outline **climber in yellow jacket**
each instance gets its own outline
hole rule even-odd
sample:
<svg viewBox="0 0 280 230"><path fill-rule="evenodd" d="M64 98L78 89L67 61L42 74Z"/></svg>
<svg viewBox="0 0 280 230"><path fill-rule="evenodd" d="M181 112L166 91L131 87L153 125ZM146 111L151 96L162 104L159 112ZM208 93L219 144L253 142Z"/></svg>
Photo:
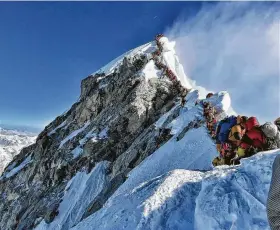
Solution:
<svg viewBox="0 0 280 230"><path fill-rule="evenodd" d="M240 124L236 124L238 125L233 126L230 131L228 139L235 145L237 146L239 145L242 138L245 133L245 131L244 126L243 128Z"/></svg>
<svg viewBox="0 0 280 230"><path fill-rule="evenodd" d="M221 157L218 157L213 160L213 165L221 165L225 164L229 165L235 162L231 160L235 157L235 152L240 144L243 136L245 133L245 129L240 123L245 121L247 118L244 116L238 116L235 121L236 122L232 121L233 126L231 128L227 129L228 130L228 135L224 138L223 143L218 142L216 146L217 147L217 151L220 153ZM218 132L218 129L217 127L216 134L217 136Z"/></svg>

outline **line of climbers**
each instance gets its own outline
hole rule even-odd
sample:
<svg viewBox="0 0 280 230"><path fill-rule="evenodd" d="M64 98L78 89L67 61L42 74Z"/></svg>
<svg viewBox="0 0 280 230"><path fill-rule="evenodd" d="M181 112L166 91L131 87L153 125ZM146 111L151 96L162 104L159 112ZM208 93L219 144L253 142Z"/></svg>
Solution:
<svg viewBox="0 0 280 230"><path fill-rule="evenodd" d="M206 119L206 126L209 131L210 134L213 139L215 138L215 134L217 125L217 116L218 114L214 107L208 102L203 102L204 112L204 116ZM208 93L206 97L206 99L207 99L213 96L213 93Z"/></svg>
<svg viewBox="0 0 280 230"><path fill-rule="evenodd" d="M217 113L214 107L213 108L209 102L203 102L204 110L204 115L206 119L207 127L212 138L216 140L216 148L220 155L212 161L213 166L224 165L232 165L239 164L241 158L249 157L261 151L266 151L280 148L280 118L276 119L274 123L268 122L262 125L260 125L256 117L236 116L230 116L225 118L218 122L217 119ZM211 97L214 94L208 94L207 98Z"/></svg>
<svg viewBox="0 0 280 230"><path fill-rule="evenodd" d="M155 39L158 49L154 52L152 54L153 59L157 68L163 70L163 72L172 82L176 84L180 84L180 82L178 81L176 76L171 69L166 66L166 65L161 62L160 62L159 58L162 53L163 49L162 45L160 41L161 38L165 36L163 34L159 34L157 35L156 35Z"/></svg>

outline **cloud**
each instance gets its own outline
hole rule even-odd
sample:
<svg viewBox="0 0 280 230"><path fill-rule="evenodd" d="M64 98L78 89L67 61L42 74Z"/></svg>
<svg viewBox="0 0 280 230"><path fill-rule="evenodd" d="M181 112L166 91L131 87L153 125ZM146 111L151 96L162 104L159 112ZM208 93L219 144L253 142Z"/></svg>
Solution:
<svg viewBox="0 0 280 230"><path fill-rule="evenodd" d="M165 33L168 37L176 41L176 51L187 74L191 79L195 80L197 84L205 87L209 90L216 91L226 90L231 94L232 102L232 106L238 113L257 116L261 122L274 120L275 118L280 116L280 104L279 99L280 85L279 81L280 75L280 62L279 58L280 54L280 25L278 16L280 12L277 3L266 3L222 2L213 4L205 4L195 16L188 18L183 13Z"/></svg>

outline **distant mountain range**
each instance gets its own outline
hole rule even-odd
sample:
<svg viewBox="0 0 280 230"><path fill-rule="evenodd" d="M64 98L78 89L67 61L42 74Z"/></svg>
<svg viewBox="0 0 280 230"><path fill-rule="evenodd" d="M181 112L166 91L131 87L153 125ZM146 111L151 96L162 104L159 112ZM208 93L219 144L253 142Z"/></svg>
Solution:
<svg viewBox="0 0 280 230"><path fill-rule="evenodd" d="M35 142L36 136L37 135L28 131L21 131L21 129L15 130L8 129L6 128L0 127L0 174L4 170L5 166L12 160L14 156L18 154L22 148L31 144Z"/></svg>
<svg viewBox="0 0 280 230"><path fill-rule="evenodd" d="M0 127L4 129L10 130L14 130L26 133L26 132L28 133L37 135L38 134L42 131L43 128L32 127L30 126L16 125L0 124Z"/></svg>

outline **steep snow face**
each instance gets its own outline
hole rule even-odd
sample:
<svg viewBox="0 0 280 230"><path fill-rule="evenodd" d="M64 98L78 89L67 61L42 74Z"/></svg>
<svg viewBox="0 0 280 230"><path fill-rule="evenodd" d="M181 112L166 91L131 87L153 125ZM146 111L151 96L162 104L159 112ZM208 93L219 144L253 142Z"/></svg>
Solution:
<svg viewBox="0 0 280 230"><path fill-rule="evenodd" d="M170 128L173 137L139 165L131 171L126 181L111 197L103 208L78 224L81 219L88 206L102 190L106 185L106 163L99 163L88 176L83 172L78 174L70 181L62 202L59 207L59 214L50 225L43 221L37 226L37 230L58 229L68 229L76 225L75 229L160 229L173 228L192 229L196 223L195 214L196 206L195 197L199 196L202 189L202 182L207 175L197 170L207 171L212 169L211 162L217 153L215 146L208 134L204 125L187 131L179 141L177 138L191 122L204 122L202 103L197 103L200 96L198 90L193 90L186 97L185 107L181 109L178 116L170 120L178 106L176 105L155 123L155 128ZM211 99L204 100L211 102L221 113L226 112L230 105L230 99L227 92L216 93ZM73 150L73 158L79 157L83 150L83 146L88 139L107 138L107 128L104 128L97 137L96 130L92 129L84 138L79 141L80 145ZM78 130L71 133L62 141L60 145L70 140L82 130ZM162 215L169 216L166 223L163 223ZM149 65L144 70L149 76ZM88 125L87 123L80 129L84 130ZM61 128L66 124L62 123Z"/></svg>
<svg viewBox="0 0 280 230"><path fill-rule="evenodd" d="M81 221L82 217L89 205L107 184L106 169L108 166L106 162L99 163L90 174L79 172L68 184L62 202L59 207L59 213L52 223L48 224L43 220L35 229L40 230L54 229L55 230L72 228L77 229L175 229L192 229L196 223L195 215L196 205L195 198L199 196L202 188L202 182L208 175L197 170L207 171L212 169L211 162L213 157L217 154L215 146L208 134L204 125L188 130L178 142L177 138L190 123L194 121L203 121L204 119L202 115L203 109L200 102L198 104L199 92L195 89L186 96L186 103L184 108L180 109L179 115L170 120L169 117L173 117L175 110L179 108L177 104L154 124L156 129L165 127L170 128L173 136L170 140L142 162L140 165L132 170L124 184L112 195L103 208L90 216L86 219ZM220 108L221 112L225 112L229 106L228 94L225 91L214 95L211 99L213 104ZM97 139L96 129L92 129L84 138L79 141L80 145L77 150L73 155L79 155L83 145L87 139ZM107 138L107 126L100 133L98 138ZM163 215L168 219L164 220Z"/></svg>
<svg viewBox="0 0 280 230"><path fill-rule="evenodd" d="M103 73L106 75L108 75L114 72L115 71L117 71L117 69L120 65L125 57L129 59L133 58L138 55L147 55L151 56L151 53L155 51L156 50L156 46L155 42L150 42L148 43L143 45L129 51L121 55L113 60L103 67L101 68L96 72L91 75L93 75L97 73Z"/></svg>
<svg viewBox="0 0 280 230"><path fill-rule="evenodd" d="M18 154L22 148L31 144L35 142L36 136L33 134L12 130L8 130L0 128L0 174L2 173L6 165L12 160L14 156Z"/></svg>
<svg viewBox="0 0 280 230"><path fill-rule="evenodd" d="M191 130L179 141L177 142L175 136L163 146L155 152L143 162L140 166L136 168L130 173L129 177L125 183L120 187L119 191L116 192L116 196L126 190L130 190L144 182L168 172L175 169L205 170L210 170L212 167L211 162L215 155L217 155L215 146L206 132L205 128L203 127L197 129Z"/></svg>
<svg viewBox="0 0 280 230"><path fill-rule="evenodd" d="M203 109L201 105L196 103L199 96L198 91L193 91L187 95L185 108L181 109L179 116L172 120L166 127L171 129L171 132L174 136L164 145L147 158L136 168L131 171L127 180L114 195L127 189L131 189L148 180L161 175L175 169L204 170L208 170L212 169L212 160L217 154L216 147L208 132L204 126L188 130L181 140L177 141L177 137L182 134L183 130L192 122L204 121L203 113ZM229 106L227 103L228 99L228 94L224 92L214 95L212 100L215 99L215 105L221 109L221 112L226 110Z"/></svg>
<svg viewBox="0 0 280 230"><path fill-rule="evenodd" d="M104 229L108 230L121 229L174 229L190 229L194 224L194 219L195 201L192 197L199 192L200 186L198 182L202 180L203 173L184 170L175 170L146 182L137 187L118 196L108 202L103 209L89 217L72 229L75 230L83 230Z"/></svg>
<svg viewBox="0 0 280 230"><path fill-rule="evenodd" d="M242 160L241 165L236 167L232 167L224 166L207 173L205 178L202 182L202 188L196 199L195 219L196 229L236 229L268 230L271 228L268 225L266 211L266 204L271 177L273 160L280 152L280 150L273 150L275 151L262 152L250 158ZM207 228L204 226L210 226Z"/></svg>
<svg viewBox="0 0 280 230"><path fill-rule="evenodd" d="M107 184L108 183L106 175L106 171L109 165L109 162L99 162L95 167L88 175L86 172L78 172L68 183L65 189L63 200L60 204L59 209L58 208L59 213L55 220L48 225L44 220L34 229L39 230L56 230L69 229L80 221L83 215L87 209L89 204L93 201Z"/></svg>
<svg viewBox="0 0 280 230"><path fill-rule="evenodd" d="M185 107L181 109L179 115L166 124L167 120L178 106L176 106L155 123L156 128L169 127L174 136L138 166L130 172L127 179L106 203L102 209L88 217L71 230L116 229L148 229L152 230L165 229L211 230L218 229L250 229L258 230L269 229L266 214L265 204L270 182L272 162L280 150L260 153L253 157L241 161L241 166L223 166L212 169L211 161L218 154L213 142L204 126L188 130L180 141L175 140L192 121L203 121L201 103L196 103L199 97L199 92L195 90L187 95ZM227 92L221 92L203 101L210 101L221 113L225 113L230 107L230 98Z"/></svg>
<svg viewBox="0 0 280 230"><path fill-rule="evenodd" d="M147 80L154 78L162 78L164 73L156 67L154 62L152 59L152 52L156 51L157 47L155 42L151 42L146 44L145 44L129 51L121 55L91 75L98 73L100 74L103 73L107 76L115 71L118 71L118 68L122 62L125 57L128 59L133 59L138 56L145 55L149 61L140 74ZM167 67L171 69L183 86L189 89L193 88L194 82L189 79L185 73L182 65L180 64L178 56L177 56L174 48L176 44L172 41L169 41L167 37L162 37L159 41L163 48L161 60ZM98 81L100 80L105 77L99 77Z"/></svg>
<svg viewBox="0 0 280 230"><path fill-rule="evenodd" d="M219 167L207 172L192 171L181 169L174 170L153 178L147 180L137 186L133 187L122 192L110 199L102 209L89 217L73 228L71 230L83 230L104 229L108 230L119 229L148 229L152 230L165 229L211 230L218 229L228 229L269 230L266 214L266 200L269 188L272 164L275 157L280 151L276 150L274 151L260 153L251 158L242 160L241 165L232 167L227 166ZM171 160L167 157L165 161Z"/></svg>
<svg viewBox="0 0 280 230"><path fill-rule="evenodd" d="M19 166L15 167L14 166L16 165L12 165L8 167L7 172L5 172L1 178L1 179L4 178L9 178L15 175L16 174L28 164L32 162L31 157L32 156L28 156Z"/></svg>
<svg viewBox="0 0 280 230"><path fill-rule="evenodd" d="M65 143L69 141L80 133L88 127L90 123L88 122L86 123L85 124L85 125L79 129L74 131L70 134L64 139L62 140L59 146L59 148L62 148Z"/></svg>

